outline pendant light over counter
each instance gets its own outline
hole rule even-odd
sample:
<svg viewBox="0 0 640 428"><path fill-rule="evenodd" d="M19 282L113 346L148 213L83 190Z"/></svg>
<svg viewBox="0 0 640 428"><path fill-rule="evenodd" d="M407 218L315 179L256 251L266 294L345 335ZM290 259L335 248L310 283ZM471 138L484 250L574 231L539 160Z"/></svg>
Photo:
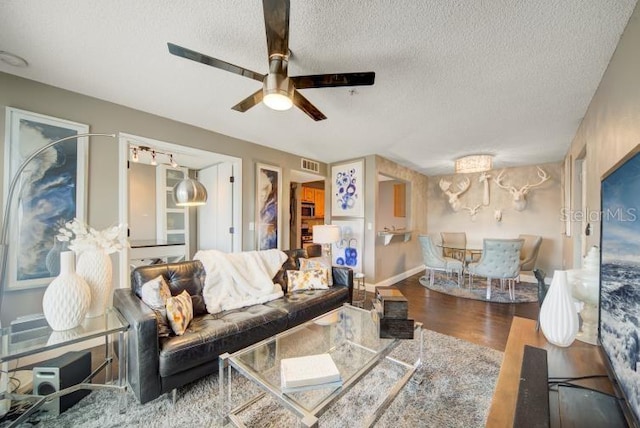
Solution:
<svg viewBox="0 0 640 428"><path fill-rule="evenodd" d="M178 207L200 206L205 204L208 196L206 188L197 180L187 177L176 184L173 189L173 195L174 201Z"/></svg>

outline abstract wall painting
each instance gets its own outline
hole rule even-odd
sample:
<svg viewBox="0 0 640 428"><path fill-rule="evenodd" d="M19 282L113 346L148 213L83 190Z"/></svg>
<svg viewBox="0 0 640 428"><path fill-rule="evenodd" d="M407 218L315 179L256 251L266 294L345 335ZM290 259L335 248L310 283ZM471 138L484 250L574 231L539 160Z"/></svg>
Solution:
<svg viewBox="0 0 640 428"><path fill-rule="evenodd" d="M332 224L340 227L341 231L341 240L332 245L332 262L336 265L350 267L356 272L362 272L364 235L364 219L353 219L355 220L332 221Z"/></svg>
<svg viewBox="0 0 640 428"><path fill-rule="evenodd" d="M281 223L281 219L279 213L281 205L281 187L282 175L281 168L258 163L256 169L256 220L257 250L263 250L277 248L281 248L281 236L282 232Z"/></svg>
<svg viewBox="0 0 640 428"><path fill-rule="evenodd" d="M86 183L88 152L88 142L85 136L63 142L45 151L32 160L22 173L13 203L10 234L7 289L21 289L46 286L59 272L58 247L55 238L60 226L76 217L84 221L86 209ZM31 153L49 143L62 138L89 132L88 125L7 107L6 114L4 196L5 207L9 185L21 164Z"/></svg>
<svg viewBox="0 0 640 428"><path fill-rule="evenodd" d="M339 216L360 217L364 217L364 179L363 160L332 166L331 171L332 189L332 200L331 209L332 216Z"/></svg>

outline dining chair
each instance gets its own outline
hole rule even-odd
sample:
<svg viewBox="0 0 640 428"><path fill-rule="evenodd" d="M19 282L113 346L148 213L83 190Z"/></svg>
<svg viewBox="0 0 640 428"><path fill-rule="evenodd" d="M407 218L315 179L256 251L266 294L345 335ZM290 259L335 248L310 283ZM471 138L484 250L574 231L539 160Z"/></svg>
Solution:
<svg viewBox="0 0 640 428"><path fill-rule="evenodd" d="M462 283L463 266L463 262L450 257L446 257L439 254L430 236L426 235L420 235L418 237L422 250L423 258L423 262L430 275L430 285L433 286L435 273L436 270L445 271L448 275L455 271L458 276L458 286L460 287Z"/></svg>
<svg viewBox="0 0 640 428"><path fill-rule="evenodd" d="M520 252L520 262L519 271L531 271L535 270L537 258L542 241L542 237L535 235L520 234L518 239L523 239L524 243Z"/></svg>
<svg viewBox="0 0 640 428"><path fill-rule="evenodd" d="M520 259L520 252L524 242L524 239L483 239L483 252L479 261L475 263L469 263L467 268L469 275L469 287L471 287L474 275L487 277L487 288L486 299L490 301L491 295L491 285L492 279L499 279L503 289L505 281L508 281L509 291L509 296L511 300L515 300L515 292L514 287L515 279L519 275Z"/></svg>
<svg viewBox="0 0 640 428"><path fill-rule="evenodd" d="M441 232L441 236L443 252L443 256L457 259L463 262L468 262L466 252L466 232Z"/></svg>

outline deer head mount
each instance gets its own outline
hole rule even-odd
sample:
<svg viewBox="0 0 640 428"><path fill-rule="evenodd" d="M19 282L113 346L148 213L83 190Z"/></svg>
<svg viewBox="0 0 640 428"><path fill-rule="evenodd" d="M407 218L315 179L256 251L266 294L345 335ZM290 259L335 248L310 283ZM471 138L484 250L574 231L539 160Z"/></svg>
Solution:
<svg viewBox="0 0 640 428"><path fill-rule="evenodd" d="M469 178L467 177L457 184L458 190L457 192L450 190L453 182L442 179L440 180L439 185L441 189L448 197L448 201L453 211L457 212L461 207L461 203L459 199L460 195L469 189L471 183Z"/></svg>
<svg viewBox="0 0 640 428"><path fill-rule="evenodd" d="M513 199L512 203L513 207L516 211L523 211L527 205L526 195L528 194L529 190L542 184L547 181L550 177L544 170L537 166L539 180L537 183L527 184L518 189L511 185L507 185L503 183L503 176L505 171L503 170L494 181L500 188L507 190L511 193Z"/></svg>

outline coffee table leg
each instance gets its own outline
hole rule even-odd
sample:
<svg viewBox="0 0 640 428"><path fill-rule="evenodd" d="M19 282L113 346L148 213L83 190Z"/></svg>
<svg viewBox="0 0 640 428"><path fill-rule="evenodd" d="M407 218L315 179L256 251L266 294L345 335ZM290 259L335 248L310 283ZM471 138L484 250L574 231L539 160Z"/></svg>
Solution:
<svg viewBox="0 0 640 428"><path fill-rule="evenodd" d="M229 353L225 353L219 356L219 401L218 406L219 420L221 424L227 423L227 417L228 413L227 408L227 404L225 394L225 372L228 367L229 371L229 383L230 381L230 368L228 362ZM228 387L230 395L230 383Z"/></svg>
<svg viewBox="0 0 640 428"><path fill-rule="evenodd" d="M315 417L310 415L306 416L300 420L300 426L306 428L317 428L318 426L318 418Z"/></svg>
<svg viewBox="0 0 640 428"><path fill-rule="evenodd" d="M118 381L120 389L119 405L120 409L119 410L121 414L125 413L127 404L127 338L127 331L119 331L118 352Z"/></svg>

